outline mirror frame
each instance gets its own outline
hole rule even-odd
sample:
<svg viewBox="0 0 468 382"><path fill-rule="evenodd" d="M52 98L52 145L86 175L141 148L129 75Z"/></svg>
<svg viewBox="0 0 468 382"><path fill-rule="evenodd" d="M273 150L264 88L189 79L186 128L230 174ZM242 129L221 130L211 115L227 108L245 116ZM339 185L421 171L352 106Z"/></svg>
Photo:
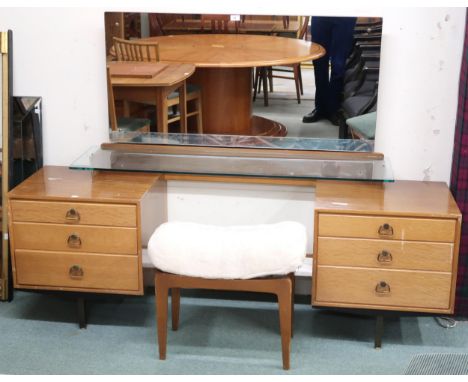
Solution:
<svg viewBox="0 0 468 382"><path fill-rule="evenodd" d="M12 83L13 79L12 74L12 30L5 32L0 32L0 49L2 64L1 90L2 114L2 167L1 171L2 187L2 250L0 266L0 300L8 300L11 298L10 289L11 283L9 271L9 252L8 229L8 209L6 204L9 187L9 167L8 162L10 146L9 137L9 133L12 127Z"/></svg>

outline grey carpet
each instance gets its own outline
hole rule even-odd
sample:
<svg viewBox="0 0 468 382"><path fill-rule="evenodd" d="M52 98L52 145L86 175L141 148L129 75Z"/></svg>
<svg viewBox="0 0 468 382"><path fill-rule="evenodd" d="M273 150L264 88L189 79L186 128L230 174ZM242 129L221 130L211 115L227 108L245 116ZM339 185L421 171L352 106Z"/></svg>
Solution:
<svg viewBox="0 0 468 382"><path fill-rule="evenodd" d="M307 304L295 304L295 329L291 352L291 368L289 372L282 370L277 304L268 301L234 300L231 294L210 295L201 292L197 295L182 293L180 325L178 332L168 331L167 359L163 362L157 359L156 332L154 298L150 290L146 296L94 296L89 303L89 322L87 330L80 330L76 322L76 305L71 298L50 293L17 292L12 303L0 303L0 374L315 374L403 374L414 355L426 353L466 353L468 345L468 322L461 322L453 329L442 329L432 317L408 316L386 320L382 350L374 350L373 345L374 320L364 315L348 314L313 308Z"/></svg>
<svg viewBox="0 0 468 382"><path fill-rule="evenodd" d="M405 372L408 375L468 375L468 354L461 354L463 353L454 354L448 353L450 354L423 354L417 355L412 359L410 364Z"/></svg>

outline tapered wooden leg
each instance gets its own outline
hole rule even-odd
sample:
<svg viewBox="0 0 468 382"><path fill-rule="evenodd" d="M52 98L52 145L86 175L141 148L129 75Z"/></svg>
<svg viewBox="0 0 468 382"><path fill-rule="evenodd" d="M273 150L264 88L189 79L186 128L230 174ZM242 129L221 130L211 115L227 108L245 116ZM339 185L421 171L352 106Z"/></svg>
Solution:
<svg viewBox="0 0 468 382"><path fill-rule="evenodd" d="M299 105L301 102L300 86L299 81L299 65L295 65L293 66L294 74L294 78L296 90L297 100Z"/></svg>
<svg viewBox="0 0 468 382"><path fill-rule="evenodd" d="M203 125L202 110L202 106L201 95L199 95L195 100L195 106L198 112L196 119L197 119L197 131L199 134L203 134Z"/></svg>
<svg viewBox="0 0 468 382"><path fill-rule="evenodd" d="M268 81L269 79L270 92L273 92L273 69L272 67L268 67L267 69Z"/></svg>
<svg viewBox="0 0 468 382"><path fill-rule="evenodd" d="M126 117L130 117L130 105L129 101L125 100L123 102L123 116Z"/></svg>
<svg viewBox="0 0 468 382"><path fill-rule="evenodd" d="M289 277L290 277L292 285L291 292L291 337L295 336L294 335L294 309L295 289L295 276L293 272Z"/></svg>
<svg viewBox="0 0 468 382"><path fill-rule="evenodd" d="M253 87L253 101L257 100L256 99L257 90L259 75L259 68L255 68L254 76Z"/></svg>
<svg viewBox="0 0 468 382"><path fill-rule="evenodd" d="M158 335L159 355L159 359L162 360L166 359L167 330L168 302L168 289L164 279L164 276L160 274L156 274L155 279L155 289L156 309L157 329Z"/></svg>
<svg viewBox="0 0 468 382"><path fill-rule="evenodd" d="M281 280L281 286L277 293L278 299L279 308L280 324L281 335L282 349L283 369L289 370L290 366L290 355L291 333L291 307L292 303L291 299L292 289L292 283L290 278L286 278Z"/></svg>
<svg viewBox="0 0 468 382"><path fill-rule="evenodd" d="M266 67L262 67L261 70L261 74L263 82L263 86L264 102L264 106L268 106L269 105L268 94L268 80L267 69Z"/></svg>
<svg viewBox="0 0 468 382"><path fill-rule="evenodd" d="M298 74L299 78L300 92L302 96L304 94L303 89L302 73L300 63L298 66Z"/></svg>
<svg viewBox="0 0 468 382"><path fill-rule="evenodd" d="M180 302L180 288L172 288L171 291L171 297L172 319L172 330L175 331L178 329L179 322Z"/></svg>
<svg viewBox="0 0 468 382"><path fill-rule="evenodd" d="M180 122L180 130L181 132L186 134L188 132L187 129L187 110L186 89L186 83L184 80L183 82L179 88L179 100Z"/></svg>
<svg viewBox="0 0 468 382"><path fill-rule="evenodd" d="M156 91L156 102L155 100L156 108L156 122L157 132L163 133L167 133L168 125L167 127L168 122L167 109L167 100L164 93L163 89L157 88Z"/></svg>

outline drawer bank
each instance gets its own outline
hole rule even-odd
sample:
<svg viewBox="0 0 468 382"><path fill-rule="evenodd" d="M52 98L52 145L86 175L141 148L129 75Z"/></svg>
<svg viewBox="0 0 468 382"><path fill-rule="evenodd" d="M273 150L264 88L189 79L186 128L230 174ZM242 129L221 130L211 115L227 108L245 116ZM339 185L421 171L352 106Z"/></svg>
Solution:
<svg viewBox="0 0 468 382"><path fill-rule="evenodd" d="M312 305L319 307L446 314L453 313L460 233L461 215L445 183L412 181L398 181L389 183L318 180L303 184L316 186L312 288ZM144 291L142 264L142 247L146 247L149 237L156 227L167 220L166 178L163 174L135 172L81 171L58 167L46 167L9 192L9 218L14 284L14 288L142 295ZM199 180L224 181L218 176L205 176ZM270 183L282 183L281 179L270 178ZM193 176L187 175L187 179L194 180ZM178 175L178 179L184 179L184 175Z"/></svg>

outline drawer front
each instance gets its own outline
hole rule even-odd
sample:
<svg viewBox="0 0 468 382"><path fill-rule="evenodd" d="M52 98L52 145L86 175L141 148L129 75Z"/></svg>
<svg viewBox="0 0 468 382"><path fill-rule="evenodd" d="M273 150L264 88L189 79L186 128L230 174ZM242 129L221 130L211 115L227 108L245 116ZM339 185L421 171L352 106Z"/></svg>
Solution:
<svg viewBox="0 0 468 382"><path fill-rule="evenodd" d="M453 245L446 243L413 242L407 241L378 240L366 239L357 239L326 237L318 237L318 253L317 260L319 265L348 266L367 267L391 269L401 269L434 271L451 272L452 268L452 263Z"/></svg>
<svg viewBox="0 0 468 382"><path fill-rule="evenodd" d="M64 251L102 253L125 254L134 255L138 255L137 242L137 228L85 226L74 226L51 224L19 223L13 223L13 234L15 249Z"/></svg>
<svg viewBox="0 0 468 382"><path fill-rule="evenodd" d="M391 217L327 214L319 214L318 236L362 238L396 240L409 240L453 243L455 238L456 222L455 220Z"/></svg>
<svg viewBox="0 0 468 382"><path fill-rule="evenodd" d="M108 226L131 227L136 227L137 223L136 205L102 204L86 203L35 201L10 200L13 221L18 222L28 222L47 223L70 224L97 225Z"/></svg>
<svg viewBox="0 0 468 382"><path fill-rule="evenodd" d="M395 308L402 307L410 310L433 309L448 309L450 303L451 273L437 273L365 269L318 266L317 277L315 303L333 303L339 306L349 304L372 306L391 306Z"/></svg>
<svg viewBox="0 0 468 382"><path fill-rule="evenodd" d="M23 285L44 286L70 288L82 288L129 291L137 291L139 287L139 273L138 256L71 253L49 252L19 250L15 250L16 284Z"/></svg>

